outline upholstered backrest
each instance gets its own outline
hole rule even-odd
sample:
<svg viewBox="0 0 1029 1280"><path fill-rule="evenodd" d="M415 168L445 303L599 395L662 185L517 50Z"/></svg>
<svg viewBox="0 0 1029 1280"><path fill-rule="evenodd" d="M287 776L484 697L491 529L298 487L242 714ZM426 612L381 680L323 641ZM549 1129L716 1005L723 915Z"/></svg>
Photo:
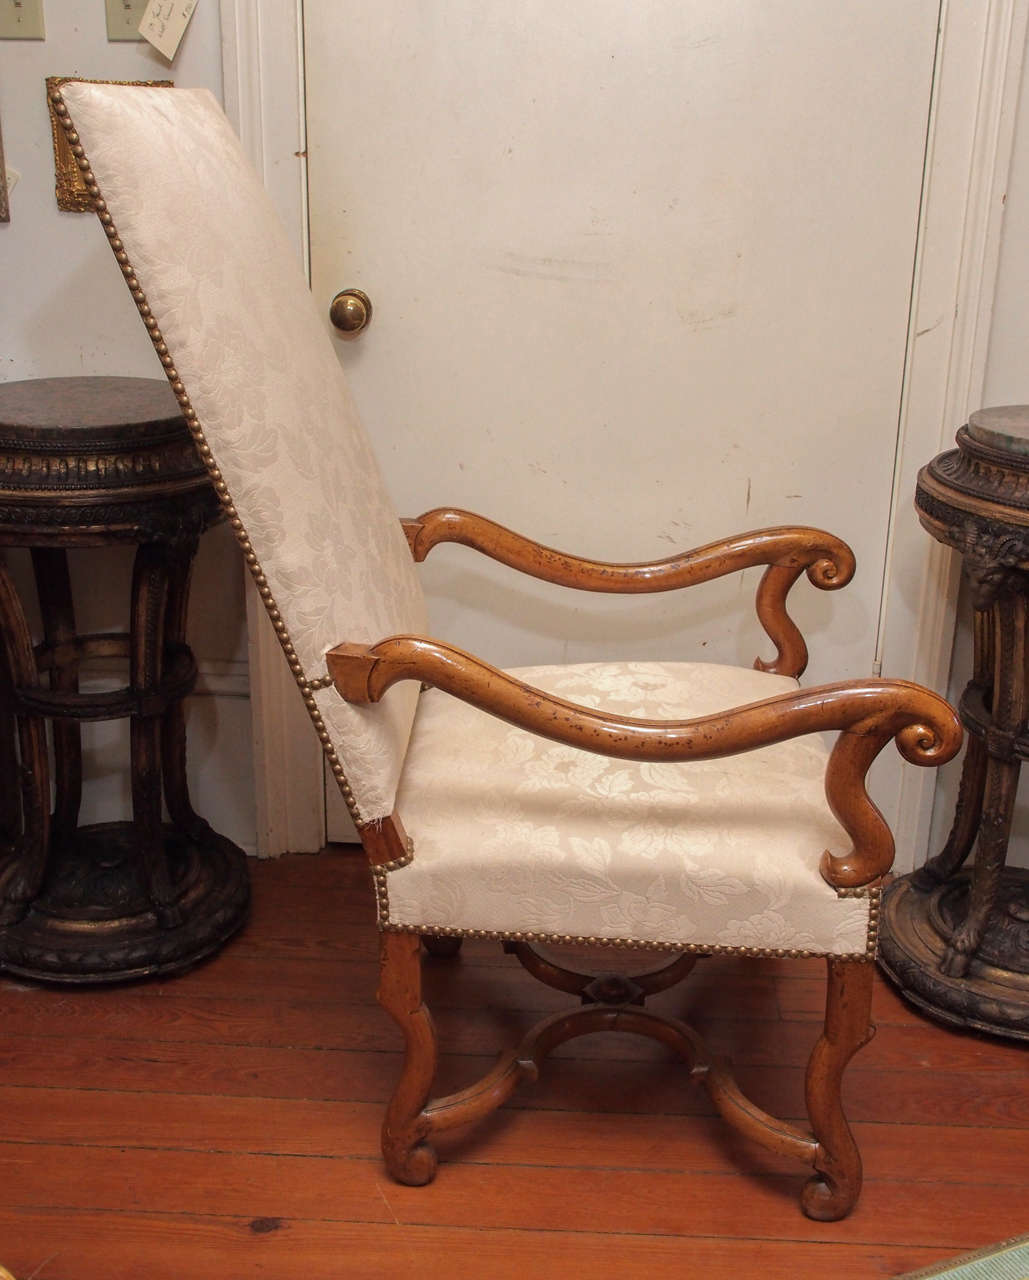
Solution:
<svg viewBox="0 0 1029 1280"><path fill-rule="evenodd" d="M417 686L399 685L378 708L346 705L326 682L325 650L341 641L372 642L391 634L425 631L424 604L410 553L299 264L258 178L221 110L208 91L71 83L62 87L75 147L83 148L102 202L97 210L233 524L338 777L345 773L356 817L367 822L390 813L417 700Z"/></svg>

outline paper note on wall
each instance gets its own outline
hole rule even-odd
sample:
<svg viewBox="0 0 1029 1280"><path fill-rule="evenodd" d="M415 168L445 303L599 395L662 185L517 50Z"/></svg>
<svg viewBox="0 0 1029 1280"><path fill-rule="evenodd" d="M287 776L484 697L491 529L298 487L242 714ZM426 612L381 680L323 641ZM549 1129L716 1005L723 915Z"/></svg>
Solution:
<svg viewBox="0 0 1029 1280"><path fill-rule="evenodd" d="M197 0L150 0L139 25L139 33L170 61L174 58L186 28L197 4Z"/></svg>

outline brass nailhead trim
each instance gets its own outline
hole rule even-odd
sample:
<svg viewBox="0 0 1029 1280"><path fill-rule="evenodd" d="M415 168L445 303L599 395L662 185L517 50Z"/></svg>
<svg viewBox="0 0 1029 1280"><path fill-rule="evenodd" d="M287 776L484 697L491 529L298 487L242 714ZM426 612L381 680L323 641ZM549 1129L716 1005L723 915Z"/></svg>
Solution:
<svg viewBox="0 0 1029 1280"><path fill-rule="evenodd" d="M465 937L480 940L536 942L546 945L587 946L623 950L668 952L705 955L735 955L743 957L854 960L861 961L872 958L866 953L831 954L826 952L801 949L753 948L713 944L657 942L550 934L533 932L509 932L489 930L468 930L444 927L399 925L383 921L380 914L380 931L394 933L410 933L427 936Z"/></svg>
<svg viewBox="0 0 1029 1280"><path fill-rule="evenodd" d="M874 959L877 952L878 937L881 902L883 890L882 881L868 888L869 908L869 917L866 956L870 959Z"/></svg>
<svg viewBox="0 0 1029 1280"><path fill-rule="evenodd" d="M867 899L869 903L869 916L865 957L873 960L877 952L878 932L882 887L881 881L872 884L858 887L836 887L837 897L841 899Z"/></svg>
<svg viewBox="0 0 1029 1280"><path fill-rule="evenodd" d="M589 936L547 934L533 931L515 932L451 928L447 927L400 925L389 921L388 873L410 863L413 857L413 845L409 840L408 855L390 862L373 867L373 880L376 894L378 926L381 932L408 933L436 937L464 937L481 940L534 942L548 945L601 947L610 949L697 954L737 955L745 957L858 960L871 960L875 957L874 924L870 919L870 944L864 953L829 955L825 952L805 949L753 948L710 944L637 941ZM868 892L869 899L877 903L882 890L877 887Z"/></svg>
<svg viewBox="0 0 1029 1280"><path fill-rule="evenodd" d="M304 695L304 700L352 819L359 825L363 822L355 797L310 690L325 687L333 682L322 677L312 685L304 677L302 667L251 543L230 497L220 471L213 463L213 456L184 385L180 380L166 343L133 268L73 127L67 107L59 90L51 95L55 111L69 140L76 145L77 164L84 176L86 188L93 198L95 208L140 314L143 319L172 390L175 395L199 453L254 577L295 680Z"/></svg>

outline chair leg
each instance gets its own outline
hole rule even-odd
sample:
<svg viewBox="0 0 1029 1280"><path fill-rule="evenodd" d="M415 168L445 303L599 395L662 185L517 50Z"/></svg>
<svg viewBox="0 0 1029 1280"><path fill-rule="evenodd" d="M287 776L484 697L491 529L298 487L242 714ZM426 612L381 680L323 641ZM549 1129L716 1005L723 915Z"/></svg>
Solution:
<svg viewBox="0 0 1029 1280"><path fill-rule="evenodd" d="M409 1185L426 1185L436 1174L437 1158L435 1150L428 1141L430 1122L425 1113L437 1067L437 1043L435 1030L429 1011L422 1002L420 940L416 934L384 932L380 934L380 977L378 997L380 1003L402 1030L405 1038L405 1057L402 1074L388 1106L382 1132L382 1151L388 1171L396 1181Z"/></svg>
<svg viewBox="0 0 1029 1280"><path fill-rule="evenodd" d="M874 966L870 961L829 959L826 1012L823 1031L809 1058L806 1080L806 1099L810 1123L819 1146L814 1163L817 1173L805 1185L801 1199L803 1210L810 1218L833 1222L847 1215L855 1205L862 1186L862 1168L860 1155L842 1108L841 1087L843 1073L851 1057L875 1034L870 1018Z"/></svg>

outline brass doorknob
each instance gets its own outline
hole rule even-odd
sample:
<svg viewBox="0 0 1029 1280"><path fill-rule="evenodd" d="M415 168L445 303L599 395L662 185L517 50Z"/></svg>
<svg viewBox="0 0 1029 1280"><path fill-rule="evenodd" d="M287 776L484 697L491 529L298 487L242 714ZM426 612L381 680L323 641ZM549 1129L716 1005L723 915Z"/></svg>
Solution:
<svg viewBox="0 0 1029 1280"><path fill-rule="evenodd" d="M372 305L368 296L362 290L351 288L337 293L332 300L329 310L330 320L345 338L353 338L362 332L370 323L372 315Z"/></svg>

